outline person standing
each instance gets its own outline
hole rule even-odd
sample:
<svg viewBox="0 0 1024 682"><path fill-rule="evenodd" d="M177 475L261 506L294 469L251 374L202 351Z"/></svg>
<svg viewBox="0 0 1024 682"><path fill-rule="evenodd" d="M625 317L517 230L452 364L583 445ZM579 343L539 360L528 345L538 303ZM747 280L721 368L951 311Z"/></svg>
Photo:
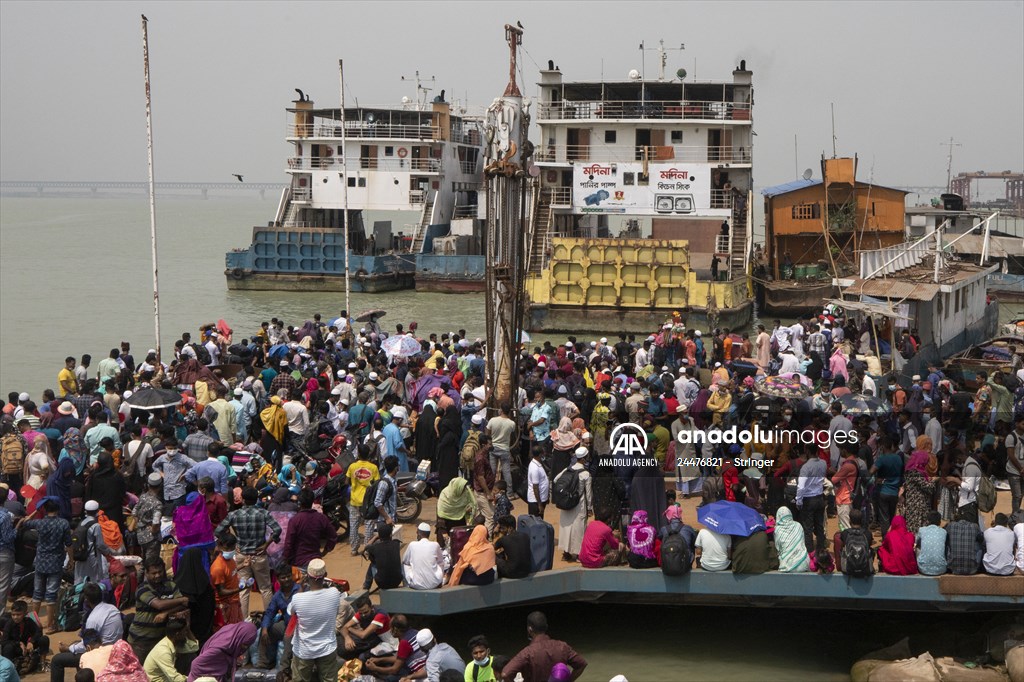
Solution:
<svg viewBox="0 0 1024 682"><path fill-rule="evenodd" d="M324 589L324 580L327 575L326 564L320 559L313 559L307 568L307 576L304 582L306 591L294 595L287 607L288 615L297 618L293 641L291 676L294 682L332 681L337 678L339 666L337 654L338 642L335 632L341 599L341 593L334 589Z"/></svg>
<svg viewBox="0 0 1024 682"><path fill-rule="evenodd" d="M218 615L215 621L219 627L243 621L239 594L245 585L245 581L240 580L235 559L237 540L233 535L226 533L218 539L217 555L210 567L210 582L214 589Z"/></svg>
<svg viewBox="0 0 1024 682"><path fill-rule="evenodd" d="M826 547L824 524L825 503L823 493L823 485L827 470L827 466L824 460L819 457L812 457L800 468L796 497L796 505L800 512L801 523L804 527L805 541L809 554Z"/></svg>
<svg viewBox="0 0 1024 682"><path fill-rule="evenodd" d="M270 543L279 541L282 531L280 525L267 510L257 507L258 493L255 488L247 487L242 492L244 506L231 512L215 529L215 534L219 537L229 529L233 530L238 540L238 552L242 559L238 568L239 578L248 582L251 577L261 593L264 605L269 603L273 595L267 549ZM251 588L248 583L239 596L243 617L249 613L249 597Z"/></svg>
<svg viewBox="0 0 1024 682"><path fill-rule="evenodd" d="M844 444L841 450L843 456L835 475L831 478L835 491L839 531L850 529L850 512L852 508L854 493L859 473L856 458L856 446Z"/></svg>
<svg viewBox="0 0 1024 682"><path fill-rule="evenodd" d="M77 394L79 385L75 373L75 368L76 362L74 356L68 356L65 360L65 366L58 374L58 382L59 392L62 398L67 399Z"/></svg>
<svg viewBox="0 0 1024 682"><path fill-rule="evenodd" d="M875 458L874 464L868 474L876 477L876 482L880 484L878 491L878 510L880 531L883 537L887 533L895 513L899 490L902 484L904 463L902 457L896 449L894 439L886 433L879 438L879 452L884 453Z"/></svg>
<svg viewBox="0 0 1024 682"><path fill-rule="evenodd" d="M545 469L543 465L542 460L546 453L543 445L535 444L531 450L532 458L528 466L527 479L527 498L529 514L543 518L544 512L549 499L550 491L550 483Z"/></svg>
<svg viewBox="0 0 1024 682"><path fill-rule="evenodd" d="M495 529L494 524L494 506L495 494L494 489L495 473L490 464L490 454L492 443L490 436L483 434L479 436L479 445L474 456L472 470L472 484L477 510L483 515L485 524L489 533L493 533Z"/></svg>
<svg viewBox="0 0 1024 682"><path fill-rule="evenodd" d="M1007 455L1007 460L1005 469L1011 492L1011 503L1009 512L1011 516L1021 509L1022 499L1022 482L1024 475L1024 415L1018 415L1015 421L1015 429L1008 433L1004 441Z"/></svg>
<svg viewBox="0 0 1024 682"><path fill-rule="evenodd" d="M501 477L505 481L507 488L511 489L512 483L510 462L511 444L511 438L516 428L516 423L510 418L511 406L508 402L499 406L499 415L488 420L486 430L491 439L491 447L489 455L491 467L496 474L500 472Z"/></svg>
<svg viewBox="0 0 1024 682"><path fill-rule="evenodd" d="M318 510L313 509L314 495L311 489L304 489L300 492L298 502L299 510L289 522L284 551L284 560L292 566L304 568L313 560L323 558L333 550L337 542L337 532L327 517Z"/></svg>
<svg viewBox="0 0 1024 682"><path fill-rule="evenodd" d="M133 510L133 515L137 522L136 531L137 540L140 546L143 561L153 557L159 557L161 532L160 527L163 509L163 504L160 498L160 488L163 480L159 472L149 473L147 490L142 494Z"/></svg>
<svg viewBox="0 0 1024 682"><path fill-rule="evenodd" d="M17 525L36 530L38 535L34 565L34 586L32 604L32 611L41 615L40 606L45 603L48 613L48 622L47 633L57 633L57 594L60 584L67 548L71 546L72 540L71 530L68 521L58 516L59 507L54 500L48 499L41 505L45 516L41 519L33 520L23 517Z"/></svg>
<svg viewBox="0 0 1024 682"><path fill-rule="evenodd" d="M401 428L408 415L406 409L400 405L391 409L391 420L382 430L386 446L386 455L398 457L399 463L399 471L409 472L408 451L401 433Z"/></svg>
<svg viewBox="0 0 1024 682"><path fill-rule="evenodd" d="M5 615L7 602L12 587L15 565L15 543L17 536L14 523L14 517L6 507L0 505L0 619Z"/></svg>
<svg viewBox="0 0 1024 682"><path fill-rule="evenodd" d="M370 461L371 450L369 445L359 444L357 448L357 459L348 468L346 474L350 487L350 497L348 506L349 516L349 537L352 557L358 555L360 545L363 541L363 536L360 532L360 528L364 521L361 510L365 494L380 477L378 467ZM366 520L366 539L372 535L372 521Z"/></svg>
<svg viewBox="0 0 1024 682"><path fill-rule="evenodd" d="M531 643L515 655L502 670L502 682L513 682L517 674L522 673L527 682L542 682L548 679L551 670L559 663L567 664L572 670L571 681L581 677L588 664L584 658L565 642L553 639L548 636L548 624L545 614L536 610L527 616L527 634Z"/></svg>
<svg viewBox="0 0 1024 682"><path fill-rule="evenodd" d="M196 463L179 450L177 441L172 438L165 443L165 452L156 459L153 464L153 471L162 475L163 482L163 493L164 505L163 512L165 516L171 516L176 508L184 503L186 495L186 487L184 481L185 473Z"/></svg>
<svg viewBox="0 0 1024 682"><path fill-rule="evenodd" d="M573 509L560 509L559 532L559 547L563 553L563 560L570 562L576 561L580 552L588 519L594 508L590 474L586 467L589 451L584 447L580 447L575 450L573 457L573 464L561 475L577 477L577 484L580 494L579 501Z"/></svg>
<svg viewBox="0 0 1024 682"><path fill-rule="evenodd" d="M100 505L94 500L88 500L84 506L85 516L76 530L75 541L79 539L78 532L85 526L84 541L85 546L81 553L87 558L73 561L74 567L75 584L86 581L97 582L105 578L108 574L107 557L113 557L113 551L107 545L104 538L104 530L97 518L100 511ZM79 550L75 549L73 554L77 554Z"/></svg>

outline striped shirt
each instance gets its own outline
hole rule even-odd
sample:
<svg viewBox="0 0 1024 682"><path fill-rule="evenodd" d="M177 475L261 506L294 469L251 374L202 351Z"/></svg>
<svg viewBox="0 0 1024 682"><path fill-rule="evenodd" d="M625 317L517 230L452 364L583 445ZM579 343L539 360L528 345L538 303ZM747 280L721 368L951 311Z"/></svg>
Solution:
<svg viewBox="0 0 1024 682"><path fill-rule="evenodd" d="M293 640L293 652L296 659L311 660L334 653L337 649L336 622L342 597L340 591L329 588L295 594L287 608L288 614L297 616L297 624Z"/></svg>
<svg viewBox="0 0 1024 682"><path fill-rule="evenodd" d="M165 636L165 622L157 622L156 618L160 612L151 606L154 600L165 600L178 599L183 596L177 588L173 581L167 580L155 587L147 581L140 586L136 595L136 614L129 630L129 643L148 642L157 642Z"/></svg>

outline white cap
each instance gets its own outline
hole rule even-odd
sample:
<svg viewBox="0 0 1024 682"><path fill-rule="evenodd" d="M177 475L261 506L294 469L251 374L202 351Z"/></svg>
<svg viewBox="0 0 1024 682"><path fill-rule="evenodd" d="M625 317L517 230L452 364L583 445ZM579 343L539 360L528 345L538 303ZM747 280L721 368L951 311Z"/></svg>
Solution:
<svg viewBox="0 0 1024 682"><path fill-rule="evenodd" d="M85 503L84 508L85 511L99 511L99 505L96 500L90 500Z"/></svg>
<svg viewBox="0 0 1024 682"><path fill-rule="evenodd" d="M349 399L345 398L343 398L338 402L343 405L348 406L350 405Z"/></svg>
<svg viewBox="0 0 1024 682"><path fill-rule="evenodd" d="M401 406L396 406L391 410L392 418L395 419L400 419L404 420L408 418L408 413L405 407Z"/></svg>
<svg viewBox="0 0 1024 682"><path fill-rule="evenodd" d="M546 368L546 364L543 362L539 362L538 365L538 367L542 368Z"/></svg>
<svg viewBox="0 0 1024 682"><path fill-rule="evenodd" d="M478 413L473 416L471 420L473 424L479 425L484 423L485 419L484 415L482 413Z"/></svg>
<svg viewBox="0 0 1024 682"><path fill-rule="evenodd" d="M564 385L560 385L557 392L562 395L567 395L568 391L567 387L563 384Z"/></svg>
<svg viewBox="0 0 1024 682"><path fill-rule="evenodd" d="M344 378L347 374L345 370L338 370L337 375L338 378Z"/></svg>
<svg viewBox="0 0 1024 682"><path fill-rule="evenodd" d="M133 392L131 390L127 390L124 392L122 397L126 399L132 396Z"/></svg>
<svg viewBox="0 0 1024 682"><path fill-rule="evenodd" d="M325 562L319 558L314 558L308 563L306 571L310 578L324 578L327 574L327 570Z"/></svg>
<svg viewBox="0 0 1024 682"><path fill-rule="evenodd" d="M916 382L921 381L921 376L919 375L913 375L912 380L912 381Z"/></svg>
<svg viewBox="0 0 1024 682"><path fill-rule="evenodd" d="M623 675L619 674L609 680L609 682L629 682L627 678Z"/></svg>
<svg viewBox="0 0 1024 682"><path fill-rule="evenodd" d="M239 396L243 395L243 389L240 387L236 387L234 390L234 395Z"/></svg>
<svg viewBox="0 0 1024 682"><path fill-rule="evenodd" d="M348 364L348 368L351 369L355 369L358 367L356 363L355 362L351 362Z"/></svg>
<svg viewBox="0 0 1024 682"><path fill-rule="evenodd" d="M662 369L663 372L665 372L669 371L669 367L667 366L663 366Z"/></svg>
<svg viewBox="0 0 1024 682"><path fill-rule="evenodd" d="M590 347L592 348L596 348L597 342L595 341L591 341L590 343Z"/></svg>
<svg viewBox="0 0 1024 682"><path fill-rule="evenodd" d="M375 372L371 371L368 376L368 377L371 381L374 380L378 379L378 374Z"/></svg>
<svg viewBox="0 0 1024 682"><path fill-rule="evenodd" d="M605 344L607 344L608 341L606 337L602 337L600 340L600 343Z"/></svg>
<svg viewBox="0 0 1024 682"><path fill-rule="evenodd" d="M714 366L716 368L718 368L722 366L722 363L718 362L716 362Z"/></svg>
<svg viewBox="0 0 1024 682"><path fill-rule="evenodd" d="M695 332L694 332L696 337L700 337L702 336L702 332L699 330L695 330Z"/></svg>
<svg viewBox="0 0 1024 682"><path fill-rule="evenodd" d="M589 450L584 447L578 447L574 452L574 456L576 459L580 459L589 455Z"/></svg>
<svg viewBox="0 0 1024 682"><path fill-rule="evenodd" d="M341 386L340 385L334 387L331 392L332 395L341 395L342 393Z"/></svg>
<svg viewBox="0 0 1024 682"><path fill-rule="evenodd" d="M679 366L678 373L681 374L685 374L686 367ZM685 364L685 360L684 358L684 362Z"/></svg>
<svg viewBox="0 0 1024 682"><path fill-rule="evenodd" d="M426 522L421 522L417 527L418 531L427 533L431 532L431 526Z"/></svg>
<svg viewBox="0 0 1024 682"><path fill-rule="evenodd" d="M157 353L156 349L152 348L151 348L147 350L147 355L151 354L155 354Z"/></svg>
<svg viewBox="0 0 1024 682"><path fill-rule="evenodd" d="M284 360L284 359L280 361L279 366L283 367L287 367L289 364L288 360Z"/></svg>
<svg viewBox="0 0 1024 682"><path fill-rule="evenodd" d="M573 346L572 342L568 341L565 343L565 347L568 348L572 348Z"/></svg>
<svg viewBox="0 0 1024 682"><path fill-rule="evenodd" d="M30 400L30 394L26 392L23 392L19 394L18 398L19 402L26 402Z"/></svg>
<svg viewBox="0 0 1024 682"><path fill-rule="evenodd" d="M434 641L434 637L430 629L424 628L419 630L416 636L417 645L422 648L429 645Z"/></svg>

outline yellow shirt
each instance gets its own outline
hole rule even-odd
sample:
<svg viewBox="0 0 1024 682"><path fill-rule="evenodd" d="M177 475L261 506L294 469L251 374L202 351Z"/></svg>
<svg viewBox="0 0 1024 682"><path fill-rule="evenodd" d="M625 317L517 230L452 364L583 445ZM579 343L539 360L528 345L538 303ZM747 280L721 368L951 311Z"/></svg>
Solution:
<svg viewBox="0 0 1024 682"><path fill-rule="evenodd" d="M58 380L58 391L63 390L62 386L62 382L68 385L71 389L70 393L75 395L78 391L78 387L77 380L73 371L65 367L59 373L57 378Z"/></svg>
<svg viewBox="0 0 1024 682"><path fill-rule="evenodd" d="M379 471L376 465L371 462L362 460L357 460L349 466L346 475L351 485L350 504L357 508L362 505L365 494L374 481L380 478Z"/></svg>

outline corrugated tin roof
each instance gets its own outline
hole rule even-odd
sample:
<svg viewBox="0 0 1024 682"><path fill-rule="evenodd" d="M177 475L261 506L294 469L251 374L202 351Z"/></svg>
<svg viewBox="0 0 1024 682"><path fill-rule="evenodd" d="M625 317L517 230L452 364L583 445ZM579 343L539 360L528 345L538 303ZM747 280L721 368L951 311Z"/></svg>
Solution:
<svg viewBox="0 0 1024 682"><path fill-rule="evenodd" d="M802 179L787 183L765 188L761 192L763 196L772 197L793 191L821 184L822 180L808 180Z"/></svg>
<svg viewBox="0 0 1024 682"><path fill-rule="evenodd" d="M1012 257L1019 258L1024 257L1024 239L1017 237L1004 237L990 236L989 253L990 257ZM954 234L946 234L943 241L947 243L959 237L958 241L949 248L958 253L969 254L980 254L984 238L983 235L973 235L961 236Z"/></svg>
<svg viewBox="0 0 1024 682"><path fill-rule="evenodd" d="M924 301L931 301L939 291L939 285L931 282L919 283L890 279L875 278L870 280L854 279L853 284L843 290L843 294L864 295L888 299L896 301L906 299Z"/></svg>

